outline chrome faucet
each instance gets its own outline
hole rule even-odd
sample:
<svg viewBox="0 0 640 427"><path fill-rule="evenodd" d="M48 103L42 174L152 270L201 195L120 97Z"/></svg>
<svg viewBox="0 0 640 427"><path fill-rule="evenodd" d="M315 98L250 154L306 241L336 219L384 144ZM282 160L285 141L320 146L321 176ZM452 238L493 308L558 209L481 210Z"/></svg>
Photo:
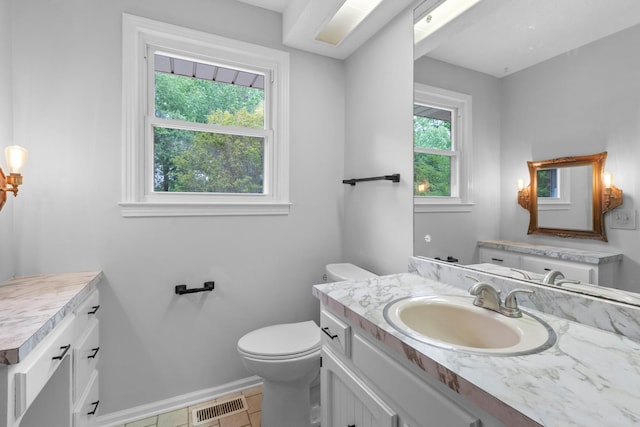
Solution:
<svg viewBox="0 0 640 427"><path fill-rule="evenodd" d="M551 270L547 273L546 273L542 280L542 283L549 284L555 284L556 277L557 278L564 279L565 277L563 273L561 271L557 270Z"/></svg>
<svg viewBox="0 0 640 427"><path fill-rule="evenodd" d="M521 274L525 280L531 280L531 276L528 273L528 272L518 269L514 268L510 268L511 271Z"/></svg>
<svg viewBox="0 0 640 427"><path fill-rule="evenodd" d="M503 304L500 297L500 291L495 289L493 286L485 282L477 282L469 289L469 293L476 297L473 302L474 305L488 309L499 313L508 317L521 317L522 313L518 306L516 296L517 293L534 293L533 291L524 289L515 289L510 291L506 296Z"/></svg>

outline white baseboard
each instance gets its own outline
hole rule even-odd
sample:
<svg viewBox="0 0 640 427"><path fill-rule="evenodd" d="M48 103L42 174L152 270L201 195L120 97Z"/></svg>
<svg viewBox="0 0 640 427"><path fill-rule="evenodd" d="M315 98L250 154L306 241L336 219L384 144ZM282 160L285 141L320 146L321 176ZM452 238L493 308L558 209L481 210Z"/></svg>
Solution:
<svg viewBox="0 0 640 427"><path fill-rule="evenodd" d="M171 411L210 400L257 386L262 385L262 378L253 376L216 387L201 390L159 401L154 402L120 411L99 415L97 418L97 426L102 427L110 427L121 426L127 423L159 414Z"/></svg>

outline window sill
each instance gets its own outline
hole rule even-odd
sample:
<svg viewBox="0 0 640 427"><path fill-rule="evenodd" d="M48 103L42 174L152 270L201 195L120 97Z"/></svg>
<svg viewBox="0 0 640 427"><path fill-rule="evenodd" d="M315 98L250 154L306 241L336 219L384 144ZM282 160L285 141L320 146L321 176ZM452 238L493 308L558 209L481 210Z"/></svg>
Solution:
<svg viewBox="0 0 640 427"><path fill-rule="evenodd" d="M414 198L414 213L441 213L464 212L472 212L474 203L465 203L455 199L451 200L426 200Z"/></svg>
<svg viewBox="0 0 640 427"><path fill-rule="evenodd" d="M289 215L291 203L200 203L140 202L134 203L126 202L122 202L118 204L121 208L121 213L123 217L191 217L214 216L248 216L271 215Z"/></svg>

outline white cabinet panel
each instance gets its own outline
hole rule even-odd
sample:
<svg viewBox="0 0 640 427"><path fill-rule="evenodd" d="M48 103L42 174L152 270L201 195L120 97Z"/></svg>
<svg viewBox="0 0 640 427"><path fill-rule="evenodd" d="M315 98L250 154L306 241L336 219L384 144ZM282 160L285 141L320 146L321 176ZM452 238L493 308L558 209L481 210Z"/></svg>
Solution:
<svg viewBox="0 0 640 427"><path fill-rule="evenodd" d="M561 271L565 278L569 280L577 280L584 283L597 283L597 277L595 268L589 266L544 258L531 256L522 257L522 264L521 268L524 270L540 274L545 274L552 270L556 270Z"/></svg>
<svg viewBox="0 0 640 427"><path fill-rule="evenodd" d="M322 392L322 417L321 426L342 427L396 427L398 423L398 415L374 393L371 389L336 357L328 350L323 349L323 365L321 370Z"/></svg>
<svg viewBox="0 0 640 427"><path fill-rule="evenodd" d="M377 384L384 385L385 390L393 390L392 398L419 423L419 427L481 427L480 419L466 411L412 373L357 334L353 338L353 362L365 376Z"/></svg>

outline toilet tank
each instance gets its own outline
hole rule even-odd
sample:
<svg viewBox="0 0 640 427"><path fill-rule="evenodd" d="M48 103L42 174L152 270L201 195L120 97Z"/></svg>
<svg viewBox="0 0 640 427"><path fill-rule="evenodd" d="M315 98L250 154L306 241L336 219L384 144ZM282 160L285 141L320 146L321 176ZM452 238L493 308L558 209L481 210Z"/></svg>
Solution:
<svg viewBox="0 0 640 427"><path fill-rule="evenodd" d="M328 282L333 282L349 280L351 281L364 280L374 277L378 277L377 275L350 263L337 263L333 264L329 264L325 267Z"/></svg>

